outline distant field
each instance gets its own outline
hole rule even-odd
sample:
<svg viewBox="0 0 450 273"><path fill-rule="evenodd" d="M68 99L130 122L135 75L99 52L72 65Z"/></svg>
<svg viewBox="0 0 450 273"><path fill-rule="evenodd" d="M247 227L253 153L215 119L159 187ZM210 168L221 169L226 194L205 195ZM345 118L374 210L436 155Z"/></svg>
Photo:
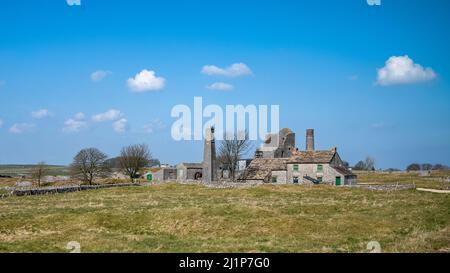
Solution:
<svg viewBox="0 0 450 273"><path fill-rule="evenodd" d="M24 175L26 176L31 174L33 170L33 168L37 165L14 165L10 164L12 165L0 165L0 175L6 175L15 177L18 176ZM68 167L66 166L51 165L47 166L49 170L48 175L68 175L69 171Z"/></svg>
<svg viewBox="0 0 450 273"><path fill-rule="evenodd" d="M418 187L438 189L450 189L450 169L445 171L433 171L428 175L421 174L420 172L395 172L391 173L385 172L356 172L358 176L358 183L363 184L363 183L376 184L414 184Z"/></svg>
<svg viewBox="0 0 450 273"><path fill-rule="evenodd" d="M383 252L450 252L450 196L446 194L425 193L412 190L388 192L353 188L338 188L327 186L264 186L242 189L215 189L191 185L166 184L149 186L125 188L116 188L46 196L0 198L0 252L68 252L65 247L70 240L80 242L82 252L366 252L367 243L374 240L380 242Z"/></svg>

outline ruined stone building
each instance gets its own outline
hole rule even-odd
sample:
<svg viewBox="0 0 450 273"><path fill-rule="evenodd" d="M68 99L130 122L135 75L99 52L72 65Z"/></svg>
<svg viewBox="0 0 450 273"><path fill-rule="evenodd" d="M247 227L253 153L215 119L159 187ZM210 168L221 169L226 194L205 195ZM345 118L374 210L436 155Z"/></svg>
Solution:
<svg viewBox="0 0 450 273"><path fill-rule="evenodd" d="M344 165L337 151L337 147L329 150L316 151L314 147L314 129L308 129L306 135L306 151L300 151L291 145L295 145L295 136L290 129L282 129L278 137L278 147L268 146L267 140L256 154L256 157L240 177L239 181L243 182L266 183L289 184L332 184L337 186L344 185L351 185L356 184L356 176L348 169ZM273 138L272 134L269 138Z"/></svg>
<svg viewBox="0 0 450 273"><path fill-rule="evenodd" d="M293 151L296 149L295 142L295 133L288 128L284 128L277 134L269 134L266 138L264 143L255 153L255 158L286 158L291 156Z"/></svg>
<svg viewBox="0 0 450 273"><path fill-rule="evenodd" d="M153 181L167 181L165 180L175 181L177 178L177 169L169 166L164 166L160 167L157 167L148 169L146 173L143 175L145 180L150 182Z"/></svg>
<svg viewBox="0 0 450 273"><path fill-rule="evenodd" d="M181 163L176 166L177 170L177 174L176 178L177 182L197 181L202 179L203 168L203 164L201 163Z"/></svg>
<svg viewBox="0 0 450 273"><path fill-rule="evenodd" d="M203 154L203 163L182 163L177 165L177 175L176 180L179 182L188 182L201 181L204 183L211 183L218 180L218 165L216 157L216 150L215 143L214 128L207 128L205 132L205 138Z"/></svg>
<svg viewBox="0 0 450 273"><path fill-rule="evenodd" d="M177 171L176 180L179 182L197 182L201 181L207 184L213 183L222 180L226 180L230 179L229 165L221 163L217 160L216 151L216 144L214 132L214 128L207 128L205 132L205 137L202 163L182 163L177 165ZM252 160L253 159L242 159L238 161L236 172L236 177L243 173Z"/></svg>

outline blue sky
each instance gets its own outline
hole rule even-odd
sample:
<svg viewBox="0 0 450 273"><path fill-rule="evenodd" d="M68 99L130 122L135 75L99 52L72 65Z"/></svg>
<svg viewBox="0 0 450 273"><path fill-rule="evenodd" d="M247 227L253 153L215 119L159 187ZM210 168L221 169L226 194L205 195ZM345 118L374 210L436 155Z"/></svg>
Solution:
<svg viewBox="0 0 450 273"><path fill-rule="evenodd" d="M52 164L68 164L77 151L85 147L97 147L111 156L116 156L124 145L143 142L148 144L154 156L167 163L201 161L203 144L198 141L173 142L169 130L175 119L170 117L171 108L177 104L193 105L193 96L202 96L204 104L268 104L279 104L281 127L291 127L297 134L298 147L304 149L305 128L316 128L316 147L324 150L336 145L342 157L353 164L369 155L375 158L377 167L404 167L411 162L450 163L450 108L450 50L448 28L450 24L450 2L446 0L382 0L380 6L369 6L365 0L275 1L118 1L81 0L81 5L69 6L65 0L40 1L6 0L0 5L0 163L35 163L42 160ZM209 75L200 72L205 65L213 65L223 69L242 62L252 73L248 75ZM136 75L144 70L151 72L144 75L151 82L144 82L143 90L138 90L141 83ZM216 90L206 87L215 83L224 83L233 90ZM128 82L131 77L135 85Z"/></svg>

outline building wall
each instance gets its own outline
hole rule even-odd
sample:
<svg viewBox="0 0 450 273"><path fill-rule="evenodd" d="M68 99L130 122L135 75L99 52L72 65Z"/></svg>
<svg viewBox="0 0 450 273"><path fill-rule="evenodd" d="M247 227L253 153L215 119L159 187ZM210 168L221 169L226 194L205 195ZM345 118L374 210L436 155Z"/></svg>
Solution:
<svg viewBox="0 0 450 273"><path fill-rule="evenodd" d="M163 169L160 169L160 170L152 172L148 172L152 174L152 178L153 180L151 181L163 181Z"/></svg>
<svg viewBox="0 0 450 273"><path fill-rule="evenodd" d="M150 173L151 175L152 173L152 181L165 181L169 180L176 181L177 179L177 169L171 168L164 168L154 171L150 171L147 173L146 173L144 178L146 179L146 175Z"/></svg>
<svg viewBox="0 0 450 273"><path fill-rule="evenodd" d="M195 180L195 174L198 173L202 173L203 169L199 168L201 169L195 168L188 168L187 171L187 175L186 179L189 180ZM198 180L201 181L201 179Z"/></svg>
<svg viewBox="0 0 450 273"><path fill-rule="evenodd" d="M186 181L187 177L187 168L183 165L178 165L177 168L177 180L178 182L182 182Z"/></svg>
<svg viewBox="0 0 450 273"><path fill-rule="evenodd" d="M356 175L352 176L347 176L345 179L345 185L356 185L357 183L357 179Z"/></svg>
<svg viewBox="0 0 450 273"><path fill-rule="evenodd" d="M169 180L173 181L177 180L177 169L171 168L164 168L163 171L163 179L165 180Z"/></svg>
<svg viewBox="0 0 450 273"><path fill-rule="evenodd" d="M191 181L195 180L195 174L198 173L202 174L203 169L201 167L197 168L193 167L185 167L187 166L183 164L179 164L178 166L177 164L176 177L176 181L181 182ZM197 180L200 181L201 181L201 179Z"/></svg>
<svg viewBox="0 0 450 273"><path fill-rule="evenodd" d="M345 176L337 171L328 164L298 164L298 171L294 171L294 164L287 164L287 183L289 184L293 183L294 177L298 177L299 184L312 184L312 182L308 180L304 179L304 176L308 176L317 179L322 177L322 183L327 184L335 184L336 177L341 177L341 185L344 185ZM318 165L323 165L323 172L318 172Z"/></svg>
<svg viewBox="0 0 450 273"><path fill-rule="evenodd" d="M283 184L287 184L287 172L285 171L272 171L271 176L271 177L268 182L269 183ZM273 182L272 178L275 177L276 177L276 182Z"/></svg>
<svg viewBox="0 0 450 273"><path fill-rule="evenodd" d="M338 153L337 152L331 161L330 164L336 166L343 166L343 162Z"/></svg>

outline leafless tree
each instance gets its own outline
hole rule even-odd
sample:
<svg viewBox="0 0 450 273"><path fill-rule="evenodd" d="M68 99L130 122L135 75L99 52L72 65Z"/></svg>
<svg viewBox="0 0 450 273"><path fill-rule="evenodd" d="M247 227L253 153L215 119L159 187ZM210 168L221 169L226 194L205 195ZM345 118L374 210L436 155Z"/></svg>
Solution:
<svg viewBox="0 0 450 273"><path fill-rule="evenodd" d="M78 178L83 180L91 185L95 178L100 177L105 177L109 171L108 165L104 163L107 158L107 155L96 148L87 148L80 151L74 158L72 163L70 167L72 177Z"/></svg>
<svg viewBox="0 0 450 273"><path fill-rule="evenodd" d="M39 162L35 167L32 172L32 176L36 181L37 179L38 187L42 186L41 185L41 178L47 174L49 170L48 167L45 162Z"/></svg>
<svg viewBox="0 0 450 273"><path fill-rule="evenodd" d="M120 157L119 158L121 168L125 174L129 176L132 182L137 177L141 170L143 168L149 165L151 158L151 154L147 145L143 144L138 144L136 145L132 145L122 148Z"/></svg>
<svg viewBox="0 0 450 273"><path fill-rule="evenodd" d="M375 161L372 157L368 156L368 158L367 156L364 163L365 163L366 170L370 171L374 171L375 169Z"/></svg>
<svg viewBox="0 0 450 273"><path fill-rule="evenodd" d="M248 132L239 132L234 134L226 133L225 132L224 139L220 144L218 158L221 163L227 166L230 173L230 177L235 180L236 171L238 167L238 163L247 152L253 147L252 143L249 139Z"/></svg>

